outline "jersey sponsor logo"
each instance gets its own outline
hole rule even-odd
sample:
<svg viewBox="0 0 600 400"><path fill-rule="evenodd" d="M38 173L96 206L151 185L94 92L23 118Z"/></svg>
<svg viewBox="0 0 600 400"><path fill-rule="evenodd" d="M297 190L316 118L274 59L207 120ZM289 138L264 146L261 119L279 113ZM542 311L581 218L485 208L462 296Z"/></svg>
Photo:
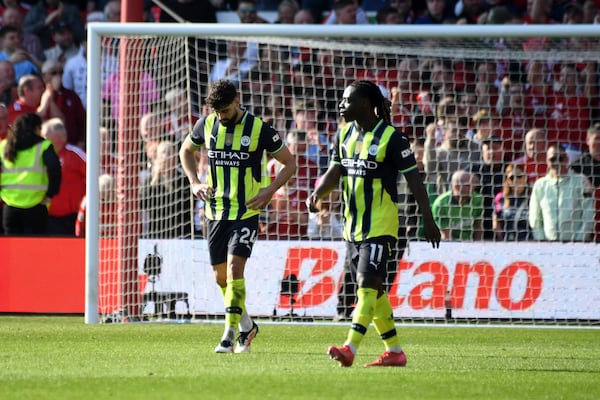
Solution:
<svg viewBox="0 0 600 400"><path fill-rule="evenodd" d="M215 160L215 165L231 166L235 167L241 165L241 162L250 159L250 154L246 152L235 151L217 150L208 150L208 157Z"/></svg>
<svg viewBox="0 0 600 400"><path fill-rule="evenodd" d="M402 159L403 158L405 158L409 156L414 153L413 152L412 149L406 149L401 152Z"/></svg>
<svg viewBox="0 0 600 400"><path fill-rule="evenodd" d="M358 168L369 169L373 170L378 168L378 163L374 161L369 160L357 159L351 159L345 158L340 161L342 161L342 165L347 168Z"/></svg>
<svg viewBox="0 0 600 400"><path fill-rule="evenodd" d="M351 159L345 158L341 160L342 166L346 167L348 175L366 176L368 170L376 170L378 166L377 162L369 160L357 159Z"/></svg>
<svg viewBox="0 0 600 400"><path fill-rule="evenodd" d="M279 134L274 134L272 138L273 142L277 142L281 139L280 138Z"/></svg>

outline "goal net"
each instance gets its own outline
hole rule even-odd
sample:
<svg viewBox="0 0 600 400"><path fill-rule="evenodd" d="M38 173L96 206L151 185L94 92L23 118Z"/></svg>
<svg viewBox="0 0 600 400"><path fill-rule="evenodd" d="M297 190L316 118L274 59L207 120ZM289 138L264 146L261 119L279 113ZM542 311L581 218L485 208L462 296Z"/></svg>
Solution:
<svg viewBox="0 0 600 400"><path fill-rule="evenodd" d="M346 247L341 238L341 204L339 190L321 202L318 213L310 214L303 203L328 165L331 143L343 122L336 112L345 86L360 78L374 81L391 101L392 123L410 139L444 239L438 251L423 241L417 207L402 177L398 182L400 240L387 285L396 318L406 321L507 321L513 323L591 323L600 320L598 237L597 198L598 176L591 182L581 176L590 173L584 157L590 149L599 147L598 66L600 46L596 27L584 25L552 26L307 26L224 24L90 24L88 35L88 203L86 233L86 323L152 320L198 320L223 317L223 297L215 284L204 236L203 203L192 197L177 156L179 145L197 120L212 111L202 103L212 80L228 78L238 86L245 109L274 126L298 160L298 172L275 196L260 218L261 233L246 267L247 309L253 315L281 320L315 320L348 317L352 311L354 287L347 269ZM265 156L264 183L277 173L279 165ZM198 152L200 179L206 176L206 153ZM542 178L550 171L558 171L559 179Z"/></svg>

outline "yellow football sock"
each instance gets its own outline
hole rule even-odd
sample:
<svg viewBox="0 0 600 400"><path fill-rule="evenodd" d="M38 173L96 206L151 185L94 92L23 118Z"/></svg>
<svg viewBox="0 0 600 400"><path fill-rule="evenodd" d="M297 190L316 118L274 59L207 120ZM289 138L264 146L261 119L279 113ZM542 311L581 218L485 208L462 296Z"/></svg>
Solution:
<svg viewBox="0 0 600 400"><path fill-rule="evenodd" d="M243 312L240 320L239 327L240 331L246 332L251 330L253 326L253 321L252 319L246 311L245 306L244 307L244 312ZM224 299L225 298L226 288L227 287L222 287L218 286L222 293Z"/></svg>
<svg viewBox="0 0 600 400"><path fill-rule="evenodd" d="M373 323L376 330L382 339L387 350L399 352L401 350L400 343L400 339L398 338L393 317L393 310L386 292L384 292L382 296L377 299L375 311L373 319Z"/></svg>
<svg viewBox="0 0 600 400"><path fill-rule="evenodd" d="M358 348L373 318L375 310L377 298L377 290L368 288L359 288L357 291L357 296L358 300L354 311L351 328L349 331L346 343L350 345L355 350Z"/></svg>
<svg viewBox="0 0 600 400"><path fill-rule="evenodd" d="M246 293L245 288L245 279L239 279L235 280L227 281L227 287L225 293L225 322L227 327L237 328L241 317L244 312L245 304L245 297Z"/></svg>

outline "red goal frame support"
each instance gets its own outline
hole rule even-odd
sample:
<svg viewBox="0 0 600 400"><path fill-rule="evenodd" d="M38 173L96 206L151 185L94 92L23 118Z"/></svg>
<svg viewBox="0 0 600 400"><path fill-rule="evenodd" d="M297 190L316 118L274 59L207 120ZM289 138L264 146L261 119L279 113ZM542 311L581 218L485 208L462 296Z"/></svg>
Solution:
<svg viewBox="0 0 600 400"><path fill-rule="evenodd" d="M138 47L135 38L121 37L120 42L119 66L120 96L117 146L119 155L124 155L118 159L117 180L117 209L119 224L117 251L119 264L118 269L121 273L121 287L122 307L128 317L139 318L141 314L138 284L138 238L141 230L138 210L139 140L139 127L137 123L140 117L139 98L139 79L135 74L140 68L139 60L143 50ZM121 22L143 22L143 0L124 0L121 5Z"/></svg>

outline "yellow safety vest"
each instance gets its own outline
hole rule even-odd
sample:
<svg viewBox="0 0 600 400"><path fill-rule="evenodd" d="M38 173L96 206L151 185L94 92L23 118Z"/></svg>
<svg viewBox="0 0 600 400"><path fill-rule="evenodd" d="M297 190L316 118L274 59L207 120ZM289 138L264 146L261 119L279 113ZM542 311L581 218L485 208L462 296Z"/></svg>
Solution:
<svg viewBox="0 0 600 400"><path fill-rule="evenodd" d="M14 162L5 159L3 155L6 144L6 140L0 141L0 160L1 164L0 183L0 198L8 205L13 207L26 209L34 207L42 201L46 195L49 180L46 166L43 161L42 155L52 144L49 140L44 140L30 148L18 151L17 157Z"/></svg>

